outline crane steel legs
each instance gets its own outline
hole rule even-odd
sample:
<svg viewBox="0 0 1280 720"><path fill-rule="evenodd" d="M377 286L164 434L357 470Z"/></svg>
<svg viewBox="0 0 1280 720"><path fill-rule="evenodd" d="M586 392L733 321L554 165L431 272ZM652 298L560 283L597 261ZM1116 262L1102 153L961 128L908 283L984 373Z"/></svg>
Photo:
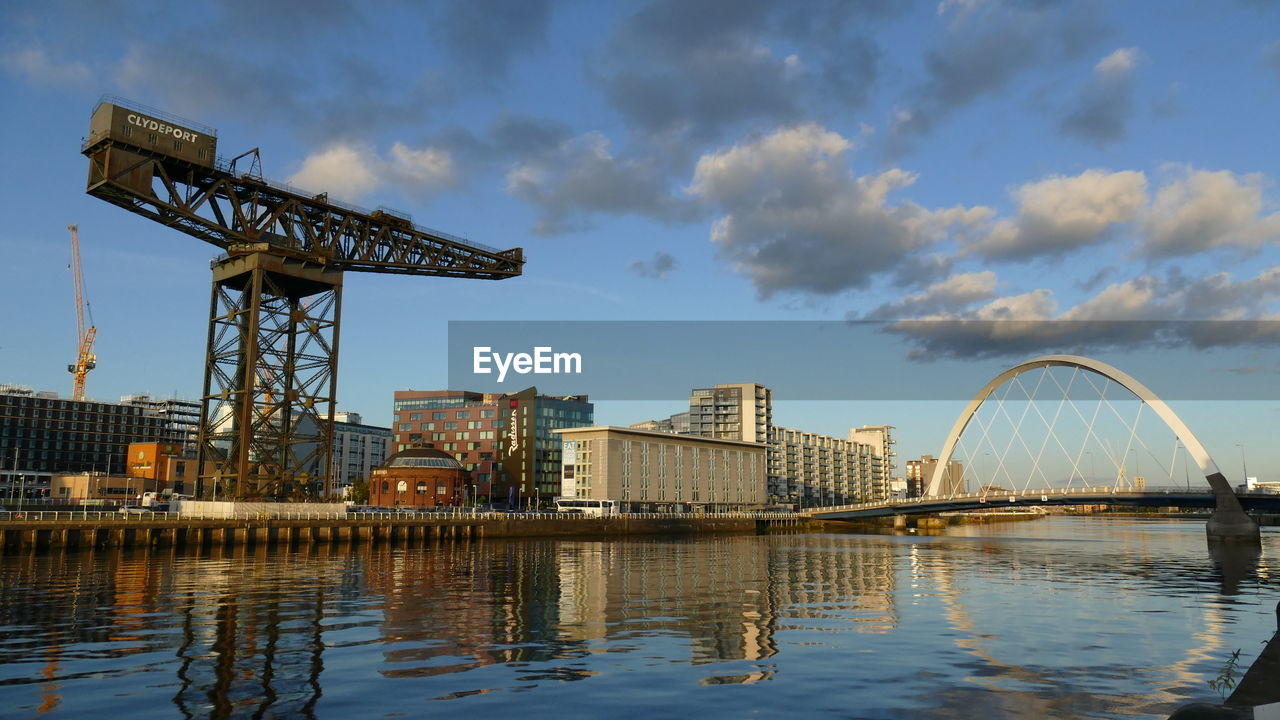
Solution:
<svg viewBox="0 0 1280 720"><path fill-rule="evenodd" d="M331 471L332 417L335 402L342 272L317 264L247 247L245 252L215 262L200 427L197 496L203 499L274 499L316 497L327 494Z"/></svg>

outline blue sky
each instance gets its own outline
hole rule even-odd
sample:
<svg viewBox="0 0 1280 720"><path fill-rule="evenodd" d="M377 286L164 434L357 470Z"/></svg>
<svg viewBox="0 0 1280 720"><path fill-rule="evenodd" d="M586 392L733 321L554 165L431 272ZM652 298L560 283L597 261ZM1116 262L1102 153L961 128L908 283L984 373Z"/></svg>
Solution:
<svg viewBox="0 0 1280 720"><path fill-rule="evenodd" d="M89 394L107 399L134 392L193 397L200 387L212 248L84 195L87 162L77 150L101 95L116 94L217 128L223 156L260 147L266 176L367 206L386 205L410 211L417 222L497 247L524 247L528 261L522 278L493 282L347 274L338 404L388 423L392 390L445 385L447 320L1074 320L1011 342L980 328L963 337L923 323L884 339L908 353L1014 362L1039 352L1081 351L1105 360L1136 352L1209 354L1208 367L1253 371L1273 385L1277 369L1270 326L1206 344L1175 328L1155 336L1091 337L1087 320L1275 320L1280 309L1280 230L1274 124L1280 113L1280 3L1259 1L1128 3L968 0L775 3L731 2L280 2L225 1L196 4L9 2L0 11L0 88L6 191L3 196L0 380L68 393L75 341L67 223L79 223L86 282L98 334L99 367L89 376ZM779 405L779 423L840 435L852 424L898 425L904 458L935 451L958 409L952 404L843 401ZM1245 438L1251 473L1280 473L1274 449L1275 395L1231 409L1188 410L1188 422L1225 456ZM673 388L669 403L601 403L598 419L618 425L676 411L686 388Z"/></svg>

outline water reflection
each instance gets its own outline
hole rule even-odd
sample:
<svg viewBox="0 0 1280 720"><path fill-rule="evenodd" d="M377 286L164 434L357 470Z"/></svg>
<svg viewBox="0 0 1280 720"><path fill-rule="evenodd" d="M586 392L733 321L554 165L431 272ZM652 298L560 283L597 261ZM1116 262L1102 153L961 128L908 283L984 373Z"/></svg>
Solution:
<svg viewBox="0 0 1280 720"><path fill-rule="evenodd" d="M663 682L687 694L729 685L768 689L739 708L746 715L764 701L835 716L854 703L870 718L910 711L921 717L963 717L980 697L997 708L993 716L1145 715L1196 697L1225 650L1245 645L1236 626L1255 607L1273 569L1272 555L1206 554L1202 540L1180 528L1075 524L1067 535L1047 525L1006 535L989 528L930 538L820 535L714 537L684 541L487 541L414 548L323 546L292 552L239 548L194 554L148 549L57 552L0 558L0 703L26 714L95 715L121 707L132 717L293 717L421 712L421 702L451 700L487 708L512 707L512 693L549 692L566 684L652 691Z"/></svg>

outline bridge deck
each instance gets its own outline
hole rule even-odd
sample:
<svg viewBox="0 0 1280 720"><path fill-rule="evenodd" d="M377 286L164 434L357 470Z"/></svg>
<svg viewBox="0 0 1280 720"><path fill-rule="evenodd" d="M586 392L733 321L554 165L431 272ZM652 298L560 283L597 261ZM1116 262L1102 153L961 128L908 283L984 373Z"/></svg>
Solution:
<svg viewBox="0 0 1280 720"><path fill-rule="evenodd" d="M965 495L942 498L924 497L898 501L806 509L803 513L816 519L843 520L965 511L1037 506L1114 505L1142 507L1214 508L1215 496L1210 490L1193 490L1170 488L1158 488L1139 490L1105 487L1075 489L1057 488L1018 493L1014 492ZM1245 510L1280 512L1280 495L1268 493L1237 494Z"/></svg>

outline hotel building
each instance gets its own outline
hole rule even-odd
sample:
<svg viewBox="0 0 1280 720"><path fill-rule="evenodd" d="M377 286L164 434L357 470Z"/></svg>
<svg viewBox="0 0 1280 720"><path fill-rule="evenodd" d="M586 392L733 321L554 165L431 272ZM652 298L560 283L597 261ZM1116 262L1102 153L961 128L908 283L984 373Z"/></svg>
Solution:
<svg viewBox="0 0 1280 720"><path fill-rule="evenodd" d="M564 445L562 459L563 497L619 500L627 512L697 509L718 511L761 507L766 501L766 447L761 443L719 439L627 428L601 426L556 430Z"/></svg>

